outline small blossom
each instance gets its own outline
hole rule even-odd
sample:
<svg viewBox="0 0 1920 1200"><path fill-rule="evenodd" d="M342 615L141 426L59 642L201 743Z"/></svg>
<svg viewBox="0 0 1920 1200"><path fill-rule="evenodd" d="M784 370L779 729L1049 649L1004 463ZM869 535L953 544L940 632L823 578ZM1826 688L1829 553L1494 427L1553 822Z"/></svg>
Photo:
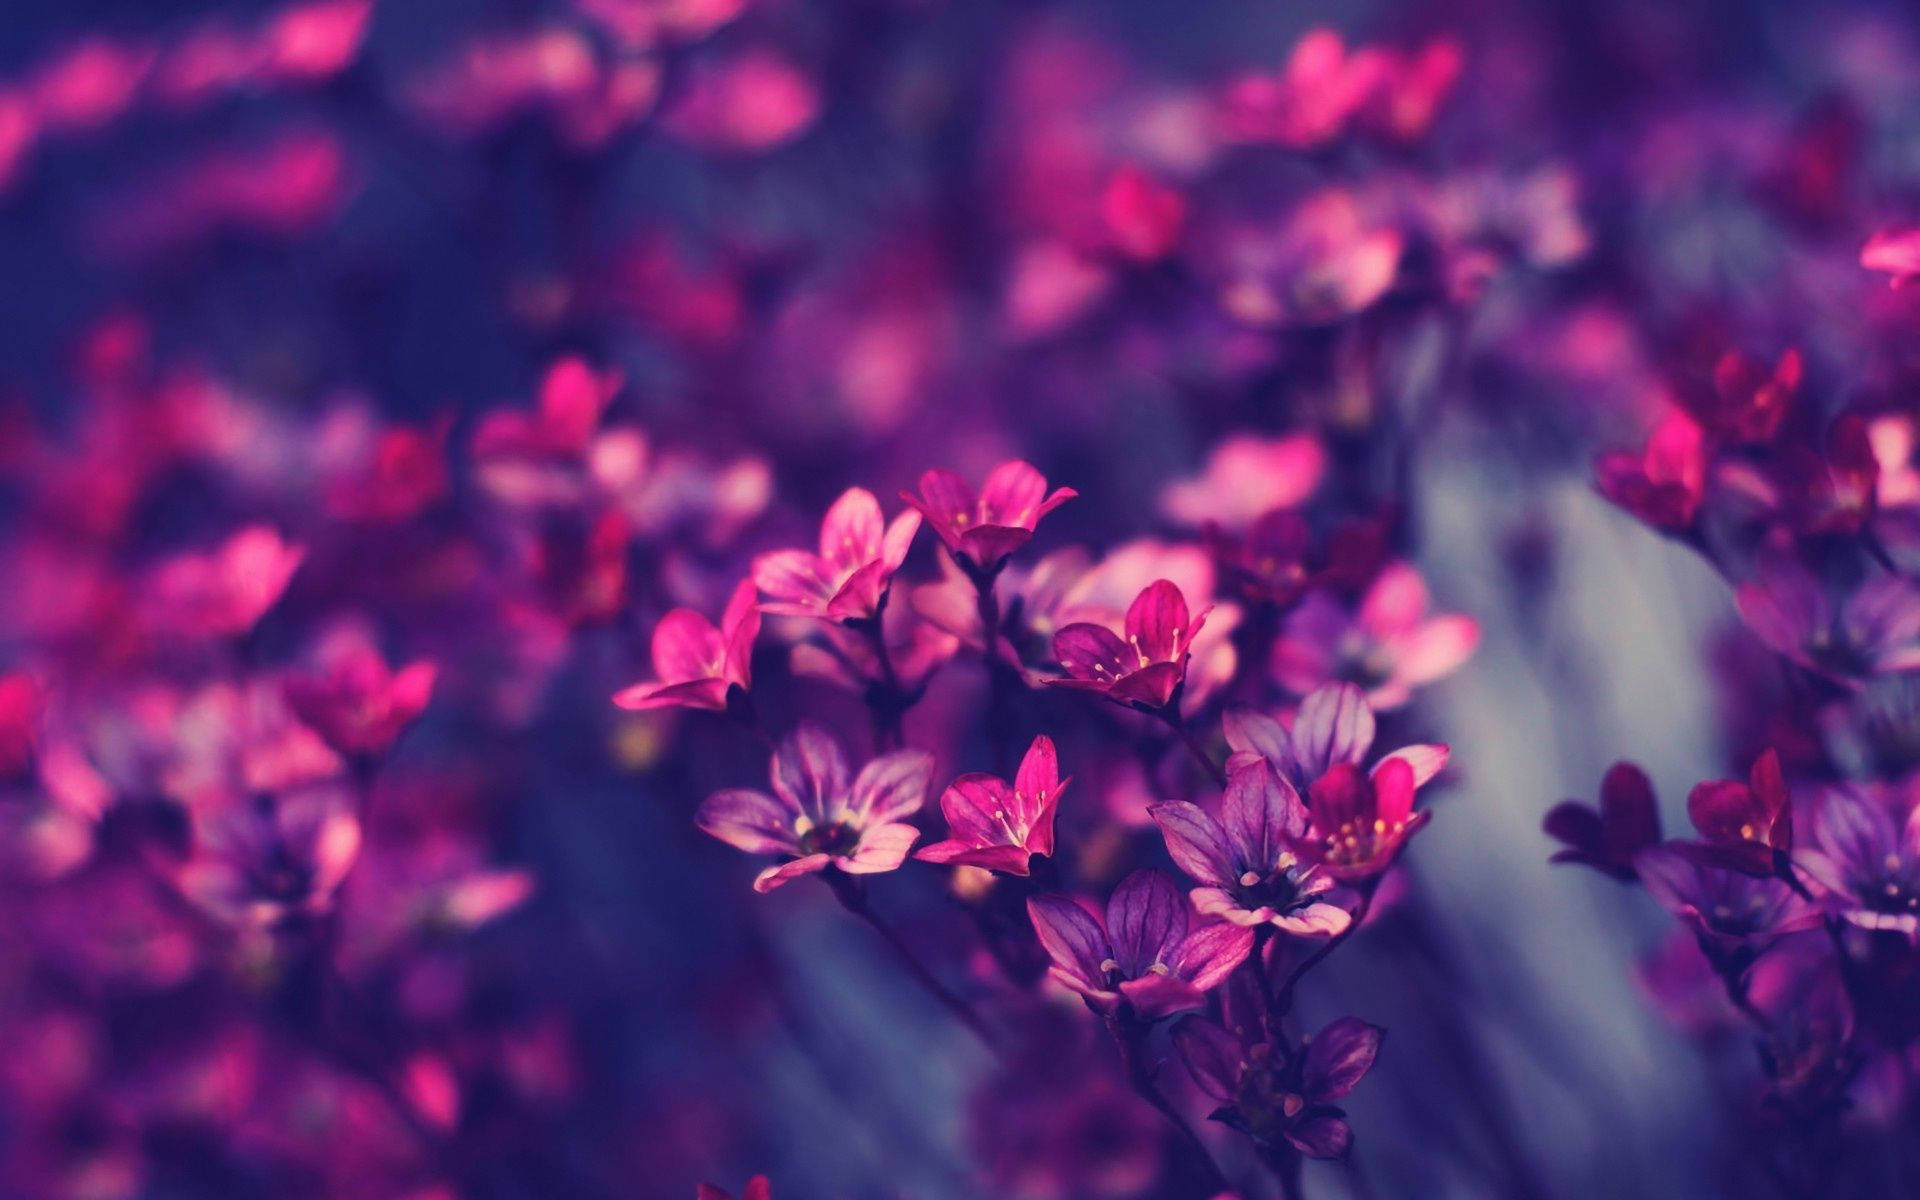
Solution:
<svg viewBox="0 0 1920 1200"><path fill-rule="evenodd" d="M1889 274L1891 287L1901 287L1920 273L1920 226L1905 226L1875 232L1862 247L1859 258L1860 267Z"/></svg>
<svg viewBox="0 0 1920 1200"><path fill-rule="evenodd" d="M1386 1031L1353 1017L1341 1018L1320 1029L1299 1053L1285 1054L1269 1043L1246 1045L1225 1027L1201 1018L1188 1016L1175 1026L1172 1037L1176 1048L1200 1089L1223 1106L1214 1117L1268 1146L1285 1142L1309 1158L1336 1158L1345 1154L1353 1137L1342 1110L1336 1106L1372 1068Z"/></svg>
<svg viewBox="0 0 1920 1200"><path fill-rule="evenodd" d="M1688 926L1715 954L1756 953L1784 934L1818 925L1819 913L1795 894L1785 882L1775 879L1761 879L1742 872L1696 861L1694 856L1671 844L1644 849L1635 859L1635 871L1654 899Z"/></svg>
<svg viewBox="0 0 1920 1200"><path fill-rule="evenodd" d="M1920 943L1920 804L1915 804L1910 785L1899 790L1864 786L1826 789L1814 808L1812 848L1797 855L1795 860L1822 886L1826 901L1846 920L1865 929L1899 932Z"/></svg>
<svg viewBox="0 0 1920 1200"><path fill-rule="evenodd" d="M1337 763L1311 785L1308 796L1318 860L1328 874L1340 881L1363 880L1379 875L1391 865L1407 839L1427 822L1432 813L1412 811L1416 787L1412 768L1404 759L1388 758L1368 776L1349 763Z"/></svg>
<svg viewBox="0 0 1920 1200"><path fill-rule="evenodd" d="M1357 685L1349 683L1327 683L1311 691L1299 704L1291 730L1274 717L1244 709L1229 710L1222 718L1226 739L1235 756L1263 757L1298 789L1307 788L1337 764L1362 765L1373 747L1378 718ZM1418 744L1400 748L1378 760L1374 772L1390 760L1404 760L1411 769L1415 787L1423 786L1445 769L1450 749L1444 744Z"/></svg>
<svg viewBox="0 0 1920 1200"><path fill-rule="evenodd" d="M733 591L718 626L691 609L676 609L665 615L654 629L651 651L657 681L634 685L615 694L612 701L621 708L637 710L676 706L725 712L734 688L745 693L751 686L751 652L762 622L753 580L745 580Z"/></svg>
<svg viewBox="0 0 1920 1200"><path fill-rule="evenodd" d="M1001 464L989 474L977 497L963 479L948 470L929 470L920 478L918 494L902 493L902 499L925 516L949 551L978 572L990 573L1029 541L1040 519L1079 493L1065 486L1048 492L1045 478L1029 464L1016 460Z"/></svg>
<svg viewBox="0 0 1920 1200"><path fill-rule="evenodd" d="M1163 872L1143 868L1122 879L1107 903L1104 924L1071 899L1057 895L1038 895L1027 902L1035 930L1053 962L1049 974L1097 1009L1111 1012L1126 1004L1143 1017L1152 1018L1199 1005L1204 994L1225 979L1251 951L1253 937L1250 929L1219 922L1196 924L1173 879Z"/></svg>
<svg viewBox="0 0 1920 1200"><path fill-rule="evenodd" d="M1803 359L1797 349L1789 349L1782 354L1771 370L1738 351L1727 351L1715 363L1710 386L1687 398L1689 410L1708 431L1736 442L1753 443L1768 441L1778 433L1797 394L1803 375Z"/></svg>
<svg viewBox="0 0 1920 1200"><path fill-rule="evenodd" d="M898 570L922 521L920 512L909 510L884 524L878 502L871 492L857 487L845 491L828 510L822 524L818 554L794 548L761 555L753 562L752 577L759 590L770 598L760 606L767 613L844 620L870 620L880 611L894 574Z"/></svg>
<svg viewBox="0 0 1920 1200"><path fill-rule="evenodd" d="M1382 569L1351 614L1335 597L1321 590L1308 596L1286 619L1272 652L1271 665L1276 681L1301 696L1332 679L1348 679L1364 687L1369 704L1377 711L1400 707L1410 700L1413 690L1449 675L1469 658L1479 643L1479 625L1470 616L1429 614L1429 594L1422 576L1409 564L1400 561Z"/></svg>
<svg viewBox="0 0 1920 1200"><path fill-rule="evenodd" d="M1316 492L1326 469L1326 453L1319 439L1311 434L1301 433L1271 439L1241 434L1223 440L1212 450L1200 475L1171 482L1161 493L1161 510L1188 527L1212 524L1231 530L1245 529L1269 513L1298 507Z"/></svg>
<svg viewBox="0 0 1920 1200"><path fill-rule="evenodd" d="M432 697L437 671L435 664L422 660L392 669L364 631L345 626L320 644L312 669L291 673L282 684L288 706L298 718L319 733L332 749L349 759L383 753L419 717Z"/></svg>
<svg viewBox="0 0 1920 1200"><path fill-rule="evenodd" d="M161 565L149 581L147 597L156 631L171 634L233 636L245 633L278 602L304 558L304 549L285 541L268 526L252 526L236 532L211 553L184 553Z"/></svg>
<svg viewBox="0 0 1920 1200"><path fill-rule="evenodd" d="M1208 609L1191 615L1180 589L1163 578L1146 587L1128 608L1124 623L1125 639L1104 626L1085 621L1065 626L1054 637L1054 652L1070 677L1053 681L1056 685L1095 692L1117 702L1157 709L1167 707L1184 677L1191 644L1204 624Z"/></svg>
<svg viewBox="0 0 1920 1200"><path fill-rule="evenodd" d="M349 792L334 782L316 782L278 792L259 792L250 797L201 803L195 814L195 850L179 871L181 892L216 915L238 924L262 927L325 911L358 855L362 833Z"/></svg>
<svg viewBox="0 0 1920 1200"><path fill-rule="evenodd" d="M1269 924L1285 932L1304 937L1332 936L1343 932L1351 922L1351 913L1326 897L1335 884L1332 876L1320 868L1310 844L1308 815L1296 790L1261 759L1240 763L1230 774L1219 819L1187 800L1163 803L1149 809L1176 864L1202 886L1189 893L1195 907L1201 912L1247 927Z"/></svg>
<svg viewBox="0 0 1920 1200"><path fill-rule="evenodd" d="M1704 434L1696 420L1677 408L1668 413L1655 428L1642 454L1616 452L1601 456L1595 467L1595 486L1604 498L1655 528L1675 532L1690 529L1705 497L1707 462Z"/></svg>
<svg viewBox="0 0 1920 1200"><path fill-rule="evenodd" d="M766 892L804 875L832 868L855 875L892 871L901 865L919 832L904 820L922 806L933 768L932 756L920 751L897 751L872 760L853 778L840 743L818 726L802 723L776 748L770 767L773 795L750 789L729 789L713 794L699 807L695 820L702 830L748 853L778 855L786 861L762 871L754 882L755 891Z"/></svg>
<svg viewBox="0 0 1920 1200"><path fill-rule="evenodd" d="M1115 172L1101 194L1101 214L1108 236L1117 250L1138 262L1152 262L1165 258L1176 247L1187 212L1187 202L1181 191L1160 182L1139 166L1127 165Z"/></svg>
<svg viewBox="0 0 1920 1200"><path fill-rule="evenodd" d="M1567 846L1553 855L1550 861L1582 863L1624 882L1636 879L1635 859L1640 852L1660 841L1660 821L1655 793L1645 773L1631 762L1617 762L1608 771L1602 781L1597 809L1573 800L1563 801L1548 812L1543 823L1544 831Z"/></svg>
<svg viewBox="0 0 1920 1200"><path fill-rule="evenodd" d="M1836 610L1822 582L1790 555L1763 553L1755 578L1737 588L1735 599L1740 616L1756 636L1771 649L1803 667L1842 681L1856 681L1871 675L1920 668L1920 588L1899 575L1879 574L1856 587Z"/></svg>
<svg viewBox="0 0 1920 1200"><path fill-rule="evenodd" d="M1769 748L1754 761L1747 780L1711 780L1697 784L1688 795L1688 815L1705 842L1692 849L1698 859L1759 877L1776 874L1776 858L1793 849L1792 812L1790 798L1777 751Z"/></svg>
<svg viewBox="0 0 1920 1200"><path fill-rule="evenodd" d="M1022 761L1012 785L995 776L979 773L963 774L947 788L940 803L949 826L950 838L922 848L915 856L926 861L973 866L1025 877L1032 855L1052 856L1054 843L1054 820L1058 801L1068 782L1059 778L1056 749L1051 739L1042 735L1034 740Z"/></svg>

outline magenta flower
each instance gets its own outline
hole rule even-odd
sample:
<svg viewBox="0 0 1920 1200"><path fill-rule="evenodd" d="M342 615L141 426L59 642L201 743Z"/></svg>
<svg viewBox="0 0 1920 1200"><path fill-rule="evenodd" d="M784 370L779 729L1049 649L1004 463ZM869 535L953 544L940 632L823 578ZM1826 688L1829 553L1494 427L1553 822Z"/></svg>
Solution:
<svg viewBox="0 0 1920 1200"><path fill-rule="evenodd" d="M381 754L420 716L431 699L438 671L434 663L422 660L391 669L367 633L352 627L344 627L321 643L313 669L290 674L282 684L287 706L337 752L350 760Z"/></svg>
<svg viewBox="0 0 1920 1200"><path fill-rule="evenodd" d="M904 819L922 807L933 769L932 757L922 751L897 751L872 760L849 782L850 770L842 748L832 736L816 725L802 723L775 749L770 768L773 795L750 789L727 789L709 796L694 817L700 829L748 853L777 855L786 860L759 873L752 886L764 893L802 876L832 868L851 874L874 874L899 868L919 832Z"/></svg>
<svg viewBox="0 0 1920 1200"><path fill-rule="evenodd" d="M1891 276L1890 285L1899 288L1920 273L1920 226L1904 226L1880 231L1873 234L1863 246L1859 256L1859 265L1865 269L1887 273Z"/></svg>
<svg viewBox="0 0 1920 1200"><path fill-rule="evenodd" d="M1242 926L1270 924L1283 931L1302 937L1332 936L1343 932L1351 922L1350 912L1325 898L1334 885L1333 877L1319 868L1311 843L1309 817L1296 790L1262 759L1239 763L1231 770L1219 820L1192 802L1177 801L1153 805L1148 811L1160 828L1169 853L1184 872L1203 885L1189 893L1196 910Z"/></svg>
<svg viewBox="0 0 1920 1200"><path fill-rule="evenodd" d="M1242 434L1223 439L1210 453L1201 474L1169 483L1161 492L1160 507L1170 517L1188 527L1215 525L1232 530L1242 530L1275 511L1295 509L1316 491L1326 470L1326 452L1319 439L1311 433L1298 433L1271 439Z"/></svg>
<svg viewBox="0 0 1920 1200"><path fill-rule="evenodd" d="M1352 1136L1343 1111L1336 1106L1372 1068L1386 1031L1353 1017L1341 1018L1322 1028L1299 1053L1285 1054L1269 1044L1246 1045L1225 1027L1196 1016L1179 1021L1172 1032L1175 1046L1200 1089L1222 1105L1214 1117L1265 1146L1289 1145L1300 1154L1315 1158L1336 1158L1346 1153Z"/></svg>
<svg viewBox="0 0 1920 1200"><path fill-rule="evenodd" d="M1079 493L1065 486L1048 493L1045 477L1027 462L1015 460L997 466L988 476L978 495L955 473L936 469L925 472L919 482L919 494L901 492L902 499L925 516L949 551L977 573L990 574L1030 540L1040 519Z"/></svg>
<svg viewBox="0 0 1920 1200"><path fill-rule="evenodd" d="M1289 614L1275 644L1270 665L1278 683L1302 696L1329 680L1346 679L1360 684L1375 711L1401 707L1411 698L1413 690L1449 675L1469 658L1479 642L1479 626L1472 618L1458 614L1431 615L1428 588L1417 570L1402 561L1383 568L1351 614L1330 592L1314 592Z"/></svg>
<svg viewBox="0 0 1920 1200"><path fill-rule="evenodd" d="M1126 1005L1148 1020L1200 1004L1205 993L1221 982L1249 955L1254 937L1250 929L1214 921L1196 925L1171 876L1149 867L1129 874L1111 893L1103 923L1071 898L1050 894L1030 898L1028 908L1037 935L1053 962L1048 974L1105 1014Z"/></svg>
<svg viewBox="0 0 1920 1200"><path fill-rule="evenodd" d="M1192 641L1206 621L1207 609L1191 616L1179 587L1164 579L1151 583L1131 604L1124 619L1125 640L1105 626L1084 622L1068 625L1055 634L1054 651L1070 677L1051 681L1058 686L1088 690L1120 703L1155 709L1166 708L1183 680Z"/></svg>
<svg viewBox="0 0 1920 1200"><path fill-rule="evenodd" d="M1715 956L1757 953L1782 935L1819 925L1820 914L1781 880L1755 878L1739 871L1703 863L1677 845L1661 845L1644 850L1635 858L1636 873L1654 899L1683 922Z"/></svg>
<svg viewBox="0 0 1920 1200"><path fill-rule="evenodd" d="M1036 737L1022 760L1013 784L981 772L962 775L947 788L940 803L949 826L949 839L923 847L915 856L930 862L963 864L1025 877L1032 855L1052 856L1054 841L1054 818L1059 799L1069 781L1059 778L1056 750L1050 737Z"/></svg>
<svg viewBox="0 0 1920 1200"><path fill-rule="evenodd" d="M1688 530L1692 525L1705 495L1707 466L1704 434L1698 423L1682 410L1673 409L1657 424L1642 453L1614 452L1600 457L1595 466L1595 486L1603 497L1654 528L1674 532Z"/></svg>
<svg viewBox="0 0 1920 1200"><path fill-rule="evenodd" d="M1655 794L1645 773L1636 764L1616 762L1603 778L1597 809L1573 800L1563 801L1548 812L1543 822L1544 831L1567 846L1554 854L1550 861L1582 863L1623 882L1636 879L1636 855L1660 841L1660 820Z"/></svg>
<svg viewBox="0 0 1920 1200"><path fill-rule="evenodd" d="M1308 795L1314 848L1320 865L1335 879L1345 882L1370 879L1387 871L1408 839L1430 819L1430 811L1414 812L1415 783L1413 769L1404 759L1388 758L1367 775L1349 763L1337 763L1311 785Z"/></svg>
<svg viewBox="0 0 1920 1200"><path fill-rule="evenodd" d="M1827 789L1814 809L1813 848L1796 855L1796 862L1822 886L1825 902L1851 923L1865 929L1897 932L1920 944L1920 804L1915 804L1911 786L1900 790L1860 787Z"/></svg>
<svg viewBox="0 0 1920 1200"><path fill-rule="evenodd" d="M1792 808L1778 753L1770 748L1754 761L1747 780L1710 780L1694 786L1687 799L1688 814L1704 841L1686 850L1697 860L1760 877L1775 875L1784 865L1784 856L1793 849Z"/></svg>
<svg viewBox="0 0 1920 1200"><path fill-rule="evenodd" d="M1876 575L1855 589L1836 610L1820 580L1793 558L1773 553L1762 557L1754 579L1736 589L1736 603L1743 621L1766 646L1799 665L1841 681L1854 681L1875 674L1920 668L1920 588L1899 575Z"/></svg>
<svg viewBox="0 0 1920 1200"><path fill-rule="evenodd" d="M679 608L668 612L654 628L651 651L657 681L633 685L615 694L612 701L621 708L640 710L675 706L725 712L734 688L745 693L751 686L750 662L753 644L760 630L761 620L754 581L745 579L732 593L718 626L691 609Z"/></svg>
<svg viewBox="0 0 1920 1200"><path fill-rule="evenodd" d="M920 512L910 510L885 523L873 493L858 487L847 489L829 509L822 523L818 554L794 548L760 555L753 563L752 578L769 599L760 606L767 613L845 620L871 620L880 610L894 574L900 567L921 521Z"/></svg>

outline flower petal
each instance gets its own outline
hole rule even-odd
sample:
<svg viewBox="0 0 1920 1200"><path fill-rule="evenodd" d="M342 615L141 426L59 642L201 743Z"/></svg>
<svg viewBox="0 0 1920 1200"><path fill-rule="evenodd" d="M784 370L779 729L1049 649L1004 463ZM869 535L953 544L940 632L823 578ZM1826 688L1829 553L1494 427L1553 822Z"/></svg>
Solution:
<svg viewBox="0 0 1920 1200"><path fill-rule="evenodd" d="M796 813L774 797L753 789L735 788L716 792L706 798L695 812L695 824L705 832L745 852L756 854L796 853L798 849L793 823Z"/></svg>
<svg viewBox="0 0 1920 1200"><path fill-rule="evenodd" d="M1147 811L1160 829L1169 854L1180 868L1198 882L1229 888L1237 885L1237 864L1225 829L1209 814L1190 801L1174 801L1151 806Z"/></svg>

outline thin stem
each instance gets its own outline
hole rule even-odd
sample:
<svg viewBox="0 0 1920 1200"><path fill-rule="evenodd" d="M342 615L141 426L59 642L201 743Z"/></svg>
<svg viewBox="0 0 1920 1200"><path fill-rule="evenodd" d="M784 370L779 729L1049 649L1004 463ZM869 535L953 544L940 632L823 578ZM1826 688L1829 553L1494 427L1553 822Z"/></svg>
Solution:
<svg viewBox="0 0 1920 1200"><path fill-rule="evenodd" d="M1174 1129L1200 1175L1204 1195L1211 1196L1232 1190L1206 1146L1192 1126L1160 1090L1142 1053L1144 1039L1148 1026L1124 1008L1106 1016L1106 1023L1121 1058L1130 1084Z"/></svg>
<svg viewBox="0 0 1920 1200"><path fill-rule="evenodd" d="M1179 738L1218 787L1224 789L1228 781L1224 770L1214 759L1197 735L1178 712L1176 703L1159 710L1157 715Z"/></svg>
<svg viewBox="0 0 1920 1200"><path fill-rule="evenodd" d="M995 770L1006 769L1011 762L1012 740L1009 718L1012 699L1009 668L1000 658L998 651L1002 614L995 589L999 568L983 569L965 561L957 559L975 589L977 613L981 624L983 663L988 677L989 697L987 716L989 748Z"/></svg>
<svg viewBox="0 0 1920 1200"><path fill-rule="evenodd" d="M1347 928L1340 933L1328 939L1294 968L1274 994L1274 998L1289 997L1302 978L1356 932L1365 920L1380 879L1377 875L1360 888L1359 899Z"/></svg>
<svg viewBox="0 0 1920 1200"><path fill-rule="evenodd" d="M997 1053L1000 1048L996 1035L970 1004L947 988L918 958L898 933L874 912L859 881L836 871L830 871L824 876L842 906L877 932L920 986L932 995L986 1045Z"/></svg>
<svg viewBox="0 0 1920 1200"><path fill-rule="evenodd" d="M852 622L867 638L880 673L880 678L869 686L866 699L872 718L877 747L883 751L898 748L903 742L902 724L908 700L899 678L886 641L884 615L890 593L883 593L872 617Z"/></svg>

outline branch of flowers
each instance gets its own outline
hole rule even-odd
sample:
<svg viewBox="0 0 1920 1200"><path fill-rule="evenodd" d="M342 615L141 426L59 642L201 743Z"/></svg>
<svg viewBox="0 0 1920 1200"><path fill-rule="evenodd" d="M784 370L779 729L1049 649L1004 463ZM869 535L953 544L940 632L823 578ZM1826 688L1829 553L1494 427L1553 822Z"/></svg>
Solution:
<svg viewBox="0 0 1920 1200"><path fill-rule="evenodd" d="M837 870L829 870L823 876L844 908L870 926L884 940L916 982L942 1004L990 1049L998 1053L1001 1049L998 1039L991 1028L970 1004L941 983L919 959L898 933L873 910L860 881Z"/></svg>
<svg viewBox="0 0 1920 1200"><path fill-rule="evenodd" d="M1211 1197L1232 1190L1196 1130L1160 1090L1155 1080L1153 1068L1147 1063L1143 1054L1145 1035L1151 1027L1124 1008L1106 1015L1106 1025L1120 1055L1129 1083L1174 1129L1195 1170L1200 1176L1200 1195Z"/></svg>

